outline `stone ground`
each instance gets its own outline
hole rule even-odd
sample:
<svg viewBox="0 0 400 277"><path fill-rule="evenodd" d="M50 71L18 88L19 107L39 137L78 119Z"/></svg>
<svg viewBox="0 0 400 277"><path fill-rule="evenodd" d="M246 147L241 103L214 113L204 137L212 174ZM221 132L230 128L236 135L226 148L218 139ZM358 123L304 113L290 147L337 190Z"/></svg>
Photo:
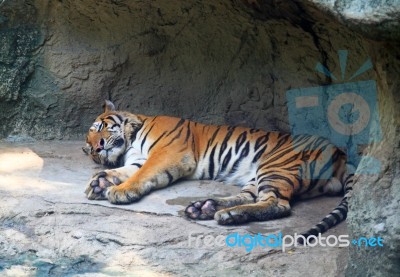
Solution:
<svg viewBox="0 0 400 277"><path fill-rule="evenodd" d="M338 203L340 198L319 198L294 204L292 216L283 219L232 227L219 226L213 221L196 222L188 219L181 213L185 206L193 199L230 195L238 191L238 187L205 181L183 181L169 188L154 192L137 203L124 206L114 206L105 201L88 201L83 192L90 176L102 168L89 160L81 151L82 142L68 141L22 142L2 141L0 148L0 276L239 276L343 276L349 249L337 247L291 248L284 252L277 248L256 248L248 252L242 247L206 246L203 239L188 241L190 233L194 238L200 235L224 236L236 232L243 234L290 234L303 231L325 216ZM346 224L342 223L325 235L347 234Z"/></svg>

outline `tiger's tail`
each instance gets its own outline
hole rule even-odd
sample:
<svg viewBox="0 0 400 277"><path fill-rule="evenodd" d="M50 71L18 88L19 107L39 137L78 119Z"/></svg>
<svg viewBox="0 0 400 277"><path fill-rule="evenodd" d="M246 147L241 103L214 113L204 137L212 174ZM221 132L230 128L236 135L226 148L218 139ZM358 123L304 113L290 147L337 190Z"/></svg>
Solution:
<svg viewBox="0 0 400 277"><path fill-rule="evenodd" d="M322 219L323 220L311 228L307 231L301 234L301 236L298 240L299 243L304 244L304 238L306 241L308 237L312 236L316 236L325 232L329 229L346 219L348 211L348 200L351 196L354 179L354 174L349 174L344 180L344 196L341 201L335 209L330 213Z"/></svg>

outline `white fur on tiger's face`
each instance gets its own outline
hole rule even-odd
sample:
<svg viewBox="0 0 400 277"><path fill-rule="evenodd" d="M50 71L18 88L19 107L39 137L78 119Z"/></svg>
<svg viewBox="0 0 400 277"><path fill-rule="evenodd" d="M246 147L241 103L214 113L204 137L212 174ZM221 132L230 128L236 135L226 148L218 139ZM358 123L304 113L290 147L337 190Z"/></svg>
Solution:
<svg viewBox="0 0 400 277"><path fill-rule="evenodd" d="M98 172L89 182L86 192L88 199L105 199L115 204L125 204L135 202L153 190L163 188L182 178L225 181L242 186L241 194L232 197L201 200L190 204L186 209L187 216L193 219L215 219L220 224L237 224L250 221L279 218L290 214L290 202L294 197L305 198L326 194L346 193L340 205L318 224L304 234L307 236L321 233L345 219L347 212L347 199L350 195L353 178L346 172L346 155L325 139L307 135L291 136L287 134L240 127L206 125L191 121L173 117L163 116L152 117L117 111L111 101L106 101L105 112L96 119L88 133L84 150L95 162L118 168Z"/></svg>

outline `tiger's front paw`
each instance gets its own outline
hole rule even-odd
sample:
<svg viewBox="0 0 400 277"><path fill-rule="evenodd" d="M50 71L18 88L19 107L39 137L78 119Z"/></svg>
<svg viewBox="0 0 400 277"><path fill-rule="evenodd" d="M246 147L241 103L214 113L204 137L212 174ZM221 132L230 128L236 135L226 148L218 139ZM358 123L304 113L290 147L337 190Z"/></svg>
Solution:
<svg viewBox="0 0 400 277"><path fill-rule="evenodd" d="M114 186L118 186L121 182L115 171L110 170L107 170L96 173L89 182L85 191L85 193L88 199L93 200L100 200L107 199L106 194L107 190L112 187Z"/></svg>
<svg viewBox="0 0 400 277"><path fill-rule="evenodd" d="M119 186L109 187L106 192L106 196L110 203L115 204L127 204L138 201L141 197L141 195L138 190L131 186L126 184L122 184Z"/></svg>
<svg viewBox="0 0 400 277"><path fill-rule="evenodd" d="M218 224L223 225L241 224L249 221L249 217L248 214L237 207L231 207L233 208L229 208L221 210L215 213L214 218L217 222Z"/></svg>

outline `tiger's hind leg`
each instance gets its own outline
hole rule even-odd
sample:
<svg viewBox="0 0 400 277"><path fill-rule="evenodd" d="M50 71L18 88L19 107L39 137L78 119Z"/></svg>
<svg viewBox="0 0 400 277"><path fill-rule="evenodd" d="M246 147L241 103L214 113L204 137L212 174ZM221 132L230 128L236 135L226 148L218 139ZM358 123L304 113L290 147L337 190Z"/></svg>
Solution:
<svg viewBox="0 0 400 277"><path fill-rule="evenodd" d="M219 198L209 199L196 201L192 203L185 209L185 213L189 218L194 219L206 220L207 219L213 219L215 214L219 210L240 205L254 203L257 197L257 190L256 183L254 179L246 184L238 195L234 196Z"/></svg>
<svg viewBox="0 0 400 277"><path fill-rule="evenodd" d="M223 209L216 212L214 217L220 225L239 224L251 221L262 221L279 218L287 216L291 213L290 200L293 190L291 185L285 182L279 181L268 181L259 183L257 187L258 197L256 203L246 204Z"/></svg>

